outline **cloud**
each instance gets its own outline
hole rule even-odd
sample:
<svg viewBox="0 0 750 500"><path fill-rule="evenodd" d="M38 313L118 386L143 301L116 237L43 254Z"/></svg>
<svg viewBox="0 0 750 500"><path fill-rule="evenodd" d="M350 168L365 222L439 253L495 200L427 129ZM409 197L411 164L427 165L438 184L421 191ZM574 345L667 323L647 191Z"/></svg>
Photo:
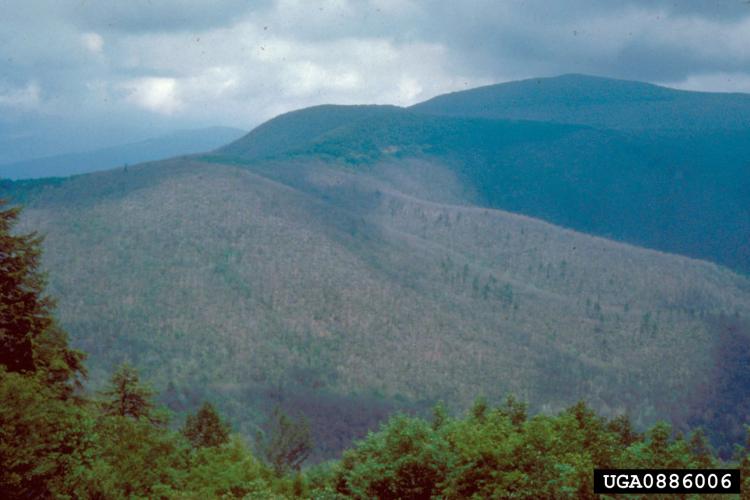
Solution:
<svg viewBox="0 0 750 500"><path fill-rule="evenodd" d="M446 63L449 54L441 44L395 41L385 37L333 39L299 39L271 29L266 18L241 21L229 27L186 33L136 33L120 37L108 45L107 57L119 62L119 74L110 77L121 82L116 87L127 89L126 99L151 112L171 115L189 121L207 121L221 115L223 122L248 127L281 112L321 103L384 103L408 105L442 92L489 82L452 70ZM154 99L156 81L163 92L165 83L154 78L169 79L171 98Z"/></svg>
<svg viewBox="0 0 750 500"><path fill-rule="evenodd" d="M81 38L82 42L86 49L93 53L97 54L101 53L103 49L104 43L102 36L97 33L91 32L81 34Z"/></svg>
<svg viewBox="0 0 750 500"><path fill-rule="evenodd" d="M15 88L7 86L5 87L0 84L0 107L14 108L22 110L37 109L41 101L40 96L40 87L35 81L31 81L23 87Z"/></svg>
<svg viewBox="0 0 750 500"><path fill-rule="evenodd" d="M702 91L729 92L750 93L750 74L744 73L704 73L690 75L685 80L676 81L662 82L663 85L685 90Z"/></svg>
<svg viewBox="0 0 750 500"><path fill-rule="evenodd" d="M165 114L172 114L179 110L183 105L178 95L177 81L172 78L149 77L151 78L140 78L128 81L120 86L125 92L125 98L130 102L144 109L158 113Z"/></svg>
<svg viewBox="0 0 750 500"><path fill-rule="evenodd" d="M249 2L242 0L133 0L125 2L6 0L0 26L0 72L6 79L0 86L0 106L15 113L3 119L7 124L25 112L55 116L59 123L95 123L98 129L119 129L146 135L152 127L183 128L220 124L249 128L281 112L321 103L382 103L408 105L441 93L494 82L574 72L655 82L702 90L746 90L750 72L750 6L742 0L467 0L458 3L435 0L264 0Z"/></svg>
<svg viewBox="0 0 750 500"><path fill-rule="evenodd" d="M133 0L109 2L67 0L56 0L65 5L66 19L72 24L82 29L120 33L158 33L202 30L229 25L235 20L244 16L251 8L256 10L270 3L263 0L254 0L250 2L243 0L213 0L209 2L202 0ZM30 0L35 3L40 0Z"/></svg>

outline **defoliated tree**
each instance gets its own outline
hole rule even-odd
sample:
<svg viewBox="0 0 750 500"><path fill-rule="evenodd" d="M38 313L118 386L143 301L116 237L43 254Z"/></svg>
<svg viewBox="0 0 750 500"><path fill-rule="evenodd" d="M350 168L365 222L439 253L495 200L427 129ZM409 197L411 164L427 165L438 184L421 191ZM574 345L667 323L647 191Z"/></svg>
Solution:
<svg viewBox="0 0 750 500"><path fill-rule="evenodd" d="M643 436L636 432L633 427L629 417L625 413L614 418L607 423L607 429L616 435L619 446L627 447L643 439Z"/></svg>
<svg viewBox="0 0 750 500"><path fill-rule="evenodd" d="M506 398L503 406L499 408L500 414L506 415L515 426L521 426L527 420L528 412L528 405L522 401L517 400L514 395L510 394Z"/></svg>
<svg viewBox="0 0 750 500"><path fill-rule="evenodd" d="M101 410L104 415L109 416L129 417L137 420L143 418L154 424L165 424L165 417L157 412L153 399L155 392L147 385L141 383L137 370L128 363L123 363L112 375L109 387L102 392Z"/></svg>
<svg viewBox="0 0 750 500"><path fill-rule="evenodd" d="M478 396L475 400L471 408L470 409L470 413L473 418L479 421L484 420L489 410L489 406L487 400L484 396Z"/></svg>
<svg viewBox="0 0 750 500"><path fill-rule="evenodd" d="M280 408L276 407L266 427L265 432L256 434L256 445L262 456L277 474L281 475L291 470L299 471L301 464L305 461L312 451L312 437L308 422L304 417L294 419L283 412Z"/></svg>
<svg viewBox="0 0 750 500"><path fill-rule="evenodd" d="M689 444L690 453L691 453L693 461L698 468L714 468L715 466L714 455L708 440L703 429L699 428L691 433Z"/></svg>
<svg viewBox="0 0 750 500"><path fill-rule="evenodd" d="M182 434L186 437L195 448L204 447L213 447L222 445L229 441L229 427L221 418L212 404L205 402L196 414L187 416L185 424L182 430Z"/></svg>

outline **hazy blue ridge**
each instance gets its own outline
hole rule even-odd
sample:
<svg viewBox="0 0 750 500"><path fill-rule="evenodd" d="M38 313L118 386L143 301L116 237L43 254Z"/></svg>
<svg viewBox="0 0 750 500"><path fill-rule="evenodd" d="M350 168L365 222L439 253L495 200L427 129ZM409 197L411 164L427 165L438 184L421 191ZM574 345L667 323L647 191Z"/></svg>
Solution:
<svg viewBox="0 0 750 500"><path fill-rule="evenodd" d="M116 146L90 151L45 157L0 165L0 178L23 179L69 176L132 164L163 159L179 155L190 154L208 151L228 143L245 134L243 130L227 127L213 127L201 129L178 131L170 134L139 142Z"/></svg>

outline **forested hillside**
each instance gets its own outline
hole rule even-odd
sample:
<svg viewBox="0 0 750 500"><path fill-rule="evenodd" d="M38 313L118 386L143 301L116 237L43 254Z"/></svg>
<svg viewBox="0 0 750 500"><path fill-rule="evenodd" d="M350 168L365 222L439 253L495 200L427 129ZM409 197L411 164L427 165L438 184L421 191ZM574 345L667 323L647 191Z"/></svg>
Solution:
<svg viewBox="0 0 750 500"><path fill-rule="evenodd" d="M639 83L572 77L539 80L543 83L508 84L447 95L406 110L390 107L316 107L283 115L257 128L245 137L217 151L217 162L253 163L260 159L317 156L358 166L362 170L379 161L423 156L454 171L471 195L460 202L521 213L573 229L638 245L716 262L746 274L750 271L750 131L742 120L749 116L747 95L720 95L684 92ZM605 116L621 125L587 118L587 111ZM528 110L545 109L544 121L516 121L541 118ZM551 100L574 113L552 112ZM690 123L687 129L678 128L678 123ZM634 116L619 116L622 109ZM499 104L514 105L510 111ZM692 115L701 111L701 120Z"/></svg>
<svg viewBox="0 0 750 500"><path fill-rule="evenodd" d="M0 305L0 494L4 498L295 498L476 498L499 497L548 498L593 498L591 469L595 467L708 468L727 465L740 467L747 480L750 469L749 450L738 446L731 462L721 462L714 454L702 431L675 435L668 424L660 422L644 433L637 432L627 417L602 418L581 402L553 416L529 416L525 404L510 396L496 406L479 397L462 417L453 417L442 402L434 406L430 419L397 415L344 453L340 460L302 469L314 446L306 419L290 417L277 408L254 440L252 451L244 437L231 434L231 428L210 402L204 402L177 431L169 430L170 413L154 403L155 392L141 380L137 370L125 362L111 372L108 385L96 393L81 390L80 381L86 378L85 353L69 348L66 333L55 323L53 299L46 295L44 276L39 272L40 240L36 235L15 232L18 209L0 209L0 267L2 290Z"/></svg>
<svg viewBox="0 0 750 500"><path fill-rule="evenodd" d="M51 293L59 298L59 321L70 333L73 345L91 353L89 388L102 388L113 366L128 360L152 380L164 403L181 415L195 410L205 398L214 401L239 432L251 437L278 405L293 415L307 414L316 444L312 461L332 457L398 409L423 416L439 399L460 414L480 395L494 402L513 392L529 403L531 412L555 413L582 399L607 418L627 413L638 430L665 418L681 431L702 424L725 459L742 437L750 400L744 392L750 349L750 281L741 273L747 264L748 192L743 131L722 126L686 143L681 134L658 134L577 124L434 115L387 106L339 107L323 106L284 115L257 128L244 138L214 152L64 179L4 182L1 195L27 206L20 227L46 234L43 267L49 271ZM641 85L596 80L631 99L633 92L648 102ZM668 90L647 86L647 91L671 96Z"/></svg>
<svg viewBox="0 0 750 500"><path fill-rule="evenodd" d="M60 320L73 334L76 345L94 354L90 365L93 382L102 381L112 365L130 359L168 393L173 409L188 410L209 394L216 394L223 409L247 435L277 401L311 416L324 455L332 453L396 408L421 409L441 398L462 409L480 394L496 399L511 391L529 400L534 410L557 410L583 397L608 415L628 411L640 426L664 416L683 423L702 418L707 398L715 398L728 408L742 406L745 397L731 390L733 378L742 376L740 365L718 372L714 369L722 352L745 346L742 322L749 316L750 288L746 279L714 265L602 240L506 212L453 204L464 191L450 170L417 160L381 164L367 174L317 162L268 163L253 169L177 160L71 179L60 184L29 188L24 226L47 234L45 267L51 271L51 291L60 298ZM738 439L743 431L738 420L721 429ZM728 388L715 393L720 380Z"/></svg>

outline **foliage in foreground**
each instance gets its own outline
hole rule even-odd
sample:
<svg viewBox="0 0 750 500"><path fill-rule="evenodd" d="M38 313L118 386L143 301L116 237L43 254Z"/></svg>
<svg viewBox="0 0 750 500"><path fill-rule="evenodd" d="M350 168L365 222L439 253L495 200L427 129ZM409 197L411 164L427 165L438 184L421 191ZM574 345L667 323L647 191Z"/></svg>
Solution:
<svg viewBox="0 0 750 500"><path fill-rule="evenodd" d="M0 495L4 498L306 498L592 498L591 481L593 467L653 467L660 468L715 467L719 465L700 430L686 437L674 435L667 424L658 424L643 434L634 433L625 417L607 421L581 403L557 415L526 416L523 406L511 399L496 408L480 401L463 417L451 417L438 405L432 420L399 414L343 454L342 460L295 471L293 464L280 465L260 459L238 435L227 436L225 428L207 410L191 417L191 424L178 433L144 416L137 417L103 414L100 405L60 401L37 379L3 370L0 379ZM736 460L746 478L750 473L748 449L739 449ZM288 435L271 441L284 442Z"/></svg>
<svg viewBox="0 0 750 500"><path fill-rule="evenodd" d="M188 419L180 432L169 430L166 414L153 404L153 391L140 381L137 370L125 364L113 373L109 387L96 396L80 391L83 354L68 348L66 337L52 319L52 301L43 295L44 277L37 270L39 240L34 235L14 236L10 233L18 211L0 211L0 375L0 498L172 498L176 499L237 498L590 498L593 467L667 468L710 467L720 465L700 430L686 437L675 435L667 424L659 423L642 435L634 431L625 416L606 421L581 402L556 416L538 415L528 418L525 405L510 398L497 408L480 399L463 418L450 417L442 405L436 406L432 420L399 414L344 453L340 461L299 470L312 445L304 420L298 421L281 413L275 413L265 434L258 441L258 453L251 451L240 436L230 435L228 426L208 403ZM746 489L750 491L750 457L748 448L738 448L734 463L742 468Z"/></svg>

